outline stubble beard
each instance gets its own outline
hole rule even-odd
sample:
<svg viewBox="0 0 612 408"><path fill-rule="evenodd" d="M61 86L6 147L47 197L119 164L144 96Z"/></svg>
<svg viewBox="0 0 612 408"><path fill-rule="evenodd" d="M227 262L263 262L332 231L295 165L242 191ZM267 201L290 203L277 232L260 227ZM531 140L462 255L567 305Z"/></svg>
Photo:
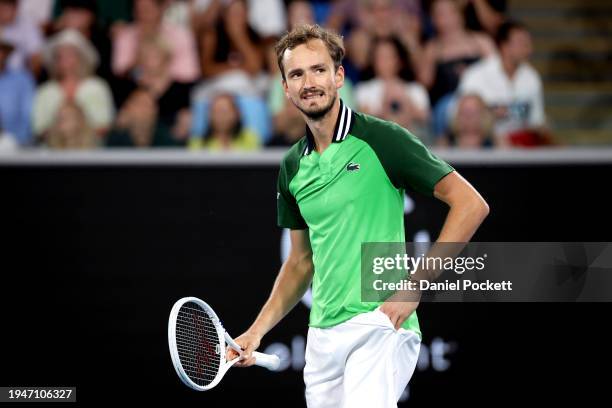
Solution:
<svg viewBox="0 0 612 408"><path fill-rule="evenodd" d="M295 106L309 119L316 121L320 120L328 114L331 110L336 100L337 95L333 95L328 104L316 110L307 110L298 105L294 103Z"/></svg>

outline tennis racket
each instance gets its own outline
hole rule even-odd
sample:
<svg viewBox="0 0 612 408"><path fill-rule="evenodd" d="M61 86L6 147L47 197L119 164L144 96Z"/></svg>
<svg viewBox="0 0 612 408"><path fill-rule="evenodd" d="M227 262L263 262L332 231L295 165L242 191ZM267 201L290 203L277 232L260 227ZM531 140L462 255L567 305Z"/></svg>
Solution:
<svg viewBox="0 0 612 408"><path fill-rule="evenodd" d="M188 297L178 300L174 305L169 316L168 335L169 348L174 367L179 377L185 385L199 391L209 390L216 386L228 370L238 361L239 357L226 362L226 343L236 351L241 352L241 348L224 329L218 317L211 307L203 301L194 297ZM256 360L255 364L273 370L278 368L280 361L277 356L256 352L252 352Z"/></svg>

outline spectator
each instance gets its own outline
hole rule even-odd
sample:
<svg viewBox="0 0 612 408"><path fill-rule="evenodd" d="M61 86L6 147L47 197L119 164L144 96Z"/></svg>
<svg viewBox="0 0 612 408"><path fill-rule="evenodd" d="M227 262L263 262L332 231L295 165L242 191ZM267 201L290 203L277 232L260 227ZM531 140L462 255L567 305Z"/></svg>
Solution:
<svg viewBox="0 0 612 408"><path fill-rule="evenodd" d="M275 75L272 80L268 97L268 106L273 117L273 137L265 144L268 146L290 146L305 134L305 123L301 115L295 106L286 99L282 83L283 79L276 60L276 52L273 52L273 62L270 63L274 68ZM289 28L292 29L300 25L307 24L314 24L314 12L311 4L307 1L292 1L288 8ZM339 91L339 95L348 106L355 108L356 106L353 93L353 86L350 80L345 77L344 85Z"/></svg>
<svg viewBox="0 0 612 408"><path fill-rule="evenodd" d="M9 68L24 68L28 69L36 76L40 75L41 67L41 53L44 41L40 28L26 16L17 14L17 0L0 0L0 31L5 39L11 40L14 44L15 48L9 59L8 64Z"/></svg>
<svg viewBox="0 0 612 408"><path fill-rule="evenodd" d="M372 80L366 81L357 85L356 90L357 103L361 111L384 119L393 121L410 130L416 126L424 127L429 118L429 101L426 90L422 85L416 82L407 82L399 77L402 61L399 54L399 45L391 40L380 40L375 43L373 50L373 61L375 76Z"/></svg>
<svg viewBox="0 0 612 408"><path fill-rule="evenodd" d="M525 145L544 144L548 143L549 137L545 124L542 82L538 73L528 62L532 49L531 37L526 27L519 23L509 21L500 26L496 38L499 54L488 58L472 66L465 74L460 85L460 93L473 93L479 95L493 111L495 118L495 134L499 145Z"/></svg>
<svg viewBox="0 0 612 408"><path fill-rule="evenodd" d="M410 55L417 72L417 79L428 88L433 112L433 134L436 138L446 133L449 116L454 100L457 87L464 70L470 65L495 52L494 44L486 34L477 33L466 30L461 9L457 0L434 0L431 5L432 19L436 33L434 37L427 42L423 50L413 46Z"/></svg>
<svg viewBox="0 0 612 408"><path fill-rule="evenodd" d="M55 122L49 131L47 139L47 144L49 148L56 149L89 149L97 147L97 138L95 132L88 123L83 111L78 105L73 102L67 102L60 107Z"/></svg>
<svg viewBox="0 0 612 408"><path fill-rule="evenodd" d="M191 32L183 27L164 22L162 18L164 10L165 0L134 0L134 23L124 26L117 27L115 31L112 64L113 73L118 76L129 77L137 63L138 51L143 42L153 37L159 36L172 46L172 54L171 71L173 79L179 82L193 82L198 79L200 72L197 61L197 51L194 37Z"/></svg>
<svg viewBox="0 0 612 408"><path fill-rule="evenodd" d="M107 146L114 147L157 147L184 146L184 141L175 139L172 135L170 129L162 122L158 120L158 107L155 98L147 91L143 89L135 89L130 95L119 111L116 122L113 128L109 133L106 140Z"/></svg>
<svg viewBox="0 0 612 408"><path fill-rule="evenodd" d="M210 108L210 121L208 129L203 137L192 138L189 145L193 149L198 149L203 148L216 151L221 150L246 150L244 151L256 150L259 148L260 138L250 130L243 127L239 111L233 96L229 94L218 94L213 98Z"/></svg>
<svg viewBox="0 0 612 408"><path fill-rule="evenodd" d="M172 49L162 38L154 37L142 43L139 53L136 69L138 73L137 79L125 81L115 92L118 97L117 105L122 106L128 95L138 88L147 90L156 101L158 119L164 126L170 129L177 140L185 140L189 137L190 121L190 84L177 82L171 77L170 66L172 59Z"/></svg>
<svg viewBox="0 0 612 408"><path fill-rule="evenodd" d="M406 51L415 48L420 48L421 16L420 7L417 1L368 0L364 2L352 1L340 1L338 6L342 5L346 8L350 5L359 11L359 24L349 33L347 41L347 62L345 66L348 77L355 82L369 78L370 73L367 69L370 63L374 43L380 39L390 39L399 42Z"/></svg>
<svg viewBox="0 0 612 408"><path fill-rule="evenodd" d="M4 39L2 34L0 34L0 127L4 132L7 138L10 136L17 143L21 145L27 145L31 143L31 112L35 89L34 81L29 72L23 69L11 69L7 66L7 62L14 49L14 44L9 40Z"/></svg>
<svg viewBox="0 0 612 408"><path fill-rule="evenodd" d="M266 143L267 147L290 147L305 135L305 123L299 110L291 103L285 103L283 109L274 116L274 134L270 140Z"/></svg>
<svg viewBox="0 0 612 408"><path fill-rule="evenodd" d="M204 27L201 36L202 73L207 80L196 90L196 98L208 98L219 92L226 92L253 95L262 95L266 89L258 82L263 68L263 55L260 46L261 39L249 25L247 17L247 8L244 0L230 0L227 5L220 5L220 0L213 0L213 5L215 12L213 23Z"/></svg>
<svg viewBox="0 0 612 408"><path fill-rule="evenodd" d="M78 31L86 38L90 41L99 54L100 58L100 62L96 73L103 78L108 81L112 80L112 75L110 63L111 57L111 45L110 40L106 33L96 24L96 15L97 9L95 0L58 0L61 7L61 13L53 24L53 31L58 32L67 29L73 29Z"/></svg>
<svg viewBox="0 0 612 408"><path fill-rule="evenodd" d="M489 147L493 147L493 117L481 97L475 94L467 94L460 97L457 103L453 120L451 122L450 130L446 138L441 138L437 141L439 146L449 146L467 149L475 149Z"/></svg>
<svg viewBox="0 0 612 408"><path fill-rule="evenodd" d="M443 97L455 92L463 71L470 65L484 57L491 55L495 52L494 44L487 35L466 30L460 7L456 0L434 0L431 6L432 19L436 34L425 46L423 52L412 52L411 56L417 69L417 79L430 90L430 96L433 107Z"/></svg>
<svg viewBox="0 0 612 408"><path fill-rule="evenodd" d="M105 81L93 75L94 70L98 63L99 59L97 52L89 41L76 30L65 30L51 38L45 50L44 58L47 69L50 73L51 79L40 86L35 97L33 112L33 125L35 134L44 139L46 133L56 120L59 108L66 102L72 101L80 107L84 113L88 123L99 135L103 135L111 125L114 113L111 91Z"/></svg>

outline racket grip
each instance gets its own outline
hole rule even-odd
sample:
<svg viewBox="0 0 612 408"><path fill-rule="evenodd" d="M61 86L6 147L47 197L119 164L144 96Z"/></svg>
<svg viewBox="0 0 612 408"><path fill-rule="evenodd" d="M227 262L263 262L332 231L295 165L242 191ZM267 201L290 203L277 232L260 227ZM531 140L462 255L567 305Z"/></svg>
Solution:
<svg viewBox="0 0 612 408"><path fill-rule="evenodd" d="M273 371L277 369L280 364L280 360L278 356L274 355L266 354L258 352L252 352L252 356L256 358L255 365L261 366Z"/></svg>

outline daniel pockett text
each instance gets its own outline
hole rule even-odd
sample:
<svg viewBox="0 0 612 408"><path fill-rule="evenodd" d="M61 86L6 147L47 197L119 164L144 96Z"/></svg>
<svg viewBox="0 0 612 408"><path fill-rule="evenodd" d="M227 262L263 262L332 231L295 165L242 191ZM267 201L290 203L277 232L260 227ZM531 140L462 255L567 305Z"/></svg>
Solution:
<svg viewBox="0 0 612 408"><path fill-rule="evenodd" d="M511 280L495 281L488 280L480 281L459 278L455 280L445 279L441 281L435 281L432 276L428 279L420 279L414 280L414 274L420 269L439 273L451 271L460 276L467 272L485 270L487 254L479 257L429 257L424 254L414 257L404 253L391 256L373 258L371 272L379 277L372 282L372 288L376 291L430 291L466 291L470 290L481 291L512 291L512 284ZM403 271L406 277L396 281L399 272ZM390 276L384 277L385 272L391 272Z"/></svg>

